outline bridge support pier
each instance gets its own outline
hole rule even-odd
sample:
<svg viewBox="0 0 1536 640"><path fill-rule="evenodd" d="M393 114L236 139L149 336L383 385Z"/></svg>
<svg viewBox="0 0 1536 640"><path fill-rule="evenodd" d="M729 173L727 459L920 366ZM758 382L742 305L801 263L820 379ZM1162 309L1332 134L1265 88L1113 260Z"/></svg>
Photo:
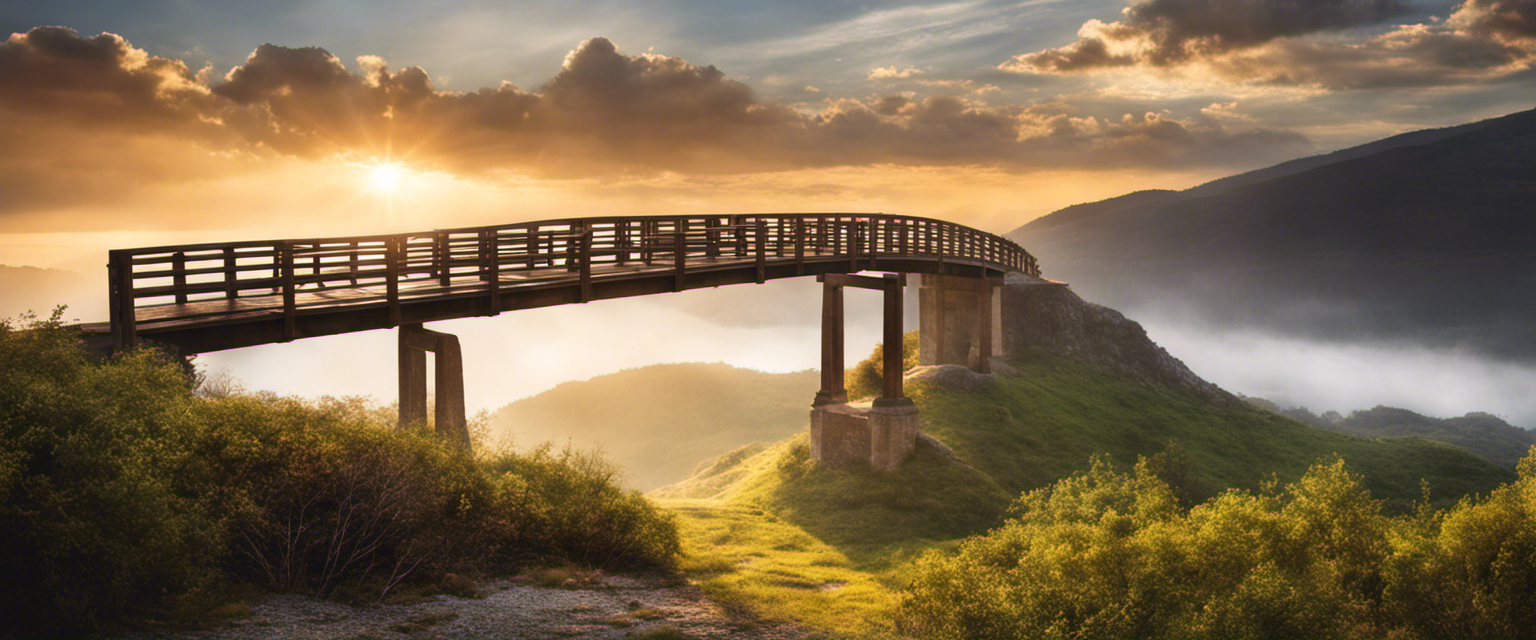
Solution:
<svg viewBox="0 0 1536 640"><path fill-rule="evenodd" d="M1000 283L989 279L936 275L922 275L919 289L920 343L919 364L924 365L953 364L964 365L979 373L990 373L992 355L1001 352L1001 315L1000 296L995 293Z"/></svg>
<svg viewBox="0 0 1536 640"><path fill-rule="evenodd" d="M906 282L903 274L889 274L882 278L836 274L828 274L818 278L824 285L821 388L816 395L811 409L810 458L830 464L866 463L878 469L892 471L898 469L915 447L920 424L918 409L902 392L903 291ZM884 294L883 361L882 365L883 387L881 396L868 403L849 404L844 383L842 290L846 286L881 290Z"/></svg>
<svg viewBox="0 0 1536 640"><path fill-rule="evenodd" d="M399 326L399 426L426 424L427 414L426 389L426 352L434 353L434 420L436 433L446 440L457 443L467 454L471 447L465 411L462 356L458 338L454 335L428 330L420 324L408 324Z"/></svg>

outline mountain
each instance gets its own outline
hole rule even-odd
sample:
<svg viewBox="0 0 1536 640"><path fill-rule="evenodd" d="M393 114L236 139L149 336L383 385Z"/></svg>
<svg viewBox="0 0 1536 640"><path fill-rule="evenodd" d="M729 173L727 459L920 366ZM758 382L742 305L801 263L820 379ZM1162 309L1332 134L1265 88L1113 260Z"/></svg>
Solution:
<svg viewBox="0 0 1536 640"><path fill-rule="evenodd" d="M1247 398L1256 405L1318 427L1342 433L1372 438L1391 437L1416 437L1455 445L1473 452L1507 469L1515 469L1517 464L1536 444L1536 432L1515 426L1496 416L1481 412L1472 412L1460 417L1434 418L1401 408L1378 406L1368 410L1355 411L1346 417L1330 411L1319 416L1305 408L1280 409L1277 405L1261 399Z"/></svg>
<svg viewBox="0 0 1536 640"><path fill-rule="evenodd" d="M524 447L549 442L557 446L569 445L582 450L598 449L618 466L629 485L645 490L686 478L699 462L755 441L775 442L805 427L819 380L817 372L768 373L721 364L689 363L654 365L562 384L543 393L508 404L492 414L488 428L493 439L510 436L515 446Z"/></svg>
<svg viewBox="0 0 1536 640"><path fill-rule="evenodd" d="M91 280L84 275L70 271L23 266L0 265L0 318L14 318L25 312L31 312L45 319L58 305L67 305L65 319L85 317L105 317L105 270L99 287L93 289Z"/></svg>
<svg viewBox="0 0 1536 640"><path fill-rule="evenodd" d="M1405 339L1428 345L1462 347L1500 358L1536 363L1536 258L1536 114L1536 110L1451 128L1416 132L1208 183L1185 191L1143 191L1100 202L1069 207L1029 223L1007 234L1037 256L1048 277L1069 282L1088 297L1131 312L1159 312L1220 327L1254 327L1299 336L1346 340Z"/></svg>

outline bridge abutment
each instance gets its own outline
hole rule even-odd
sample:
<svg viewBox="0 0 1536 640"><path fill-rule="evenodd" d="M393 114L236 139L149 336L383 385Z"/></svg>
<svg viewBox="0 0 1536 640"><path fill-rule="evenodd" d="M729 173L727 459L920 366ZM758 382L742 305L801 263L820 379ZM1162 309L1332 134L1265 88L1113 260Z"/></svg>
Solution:
<svg viewBox="0 0 1536 640"><path fill-rule="evenodd" d="M818 278L824 285L821 388L816 394L811 412L810 458L836 465L864 463L885 471L896 471L915 448L920 422L917 408L902 390L903 291L906 281L904 274L889 274L882 278L836 274L828 274ZM881 396L868 403L848 404L844 378L842 293L845 286L880 290L884 294L883 335L883 387Z"/></svg>
<svg viewBox="0 0 1536 640"><path fill-rule="evenodd" d="M467 454L471 447L465 410L462 355L457 336L426 329L422 324L408 324L399 326L399 427L424 424L427 418L426 383L426 352L434 354L434 420L436 433L446 440L457 443Z"/></svg>
<svg viewBox="0 0 1536 640"><path fill-rule="evenodd" d="M990 373L992 356L1002 350L1000 325L1001 307L997 288L1002 283L989 279L926 274L921 276L919 291L920 340L919 361L920 365L960 364L980 373Z"/></svg>

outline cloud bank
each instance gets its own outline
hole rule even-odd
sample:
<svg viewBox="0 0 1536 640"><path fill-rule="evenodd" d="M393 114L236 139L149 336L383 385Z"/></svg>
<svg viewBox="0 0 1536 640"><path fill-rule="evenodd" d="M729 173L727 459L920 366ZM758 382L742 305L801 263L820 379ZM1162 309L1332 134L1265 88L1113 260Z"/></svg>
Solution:
<svg viewBox="0 0 1536 640"><path fill-rule="evenodd" d="M1060 105L986 105L951 96L882 95L828 101L814 111L761 101L749 86L712 67L653 53L626 55L605 38L590 38L572 50L555 76L534 91L507 83L470 92L437 90L426 70L412 66L394 69L379 56L361 56L353 69L321 47L258 46L242 64L219 76L212 68L193 72L184 61L152 56L111 33L86 38L65 27L38 27L0 43L0 121L13 153L24 146L43 155L58 151L46 166L80 155L81 136L115 132L135 148L186 142L211 154L269 154L305 158L340 156L405 159L416 165L468 174L503 172L542 177L573 177L666 172L725 174L843 166L895 165L906 166L984 165L1009 171L1137 166L1196 167L1284 158L1310 150L1308 140L1293 132L1269 130L1232 131L1205 116L1177 119L1165 113L1141 113L1110 120L1077 115ZM10 180L11 204L35 189ZM27 173L29 167L12 165L11 176Z"/></svg>
<svg viewBox="0 0 1536 640"><path fill-rule="evenodd" d="M1003 70L1024 73L1071 75L1118 69L1136 69L1163 73L1180 72L1206 73L1222 79L1274 85L1305 85L1333 89L1458 85L1497 80L1532 68L1536 61L1536 0L1464 0L1445 18L1422 24L1389 24L1409 10L1408 2L1401 0L1146 0L1125 9L1123 20L1107 23L1092 19L1081 26L1078 40L1065 46L1018 55L999 66Z"/></svg>

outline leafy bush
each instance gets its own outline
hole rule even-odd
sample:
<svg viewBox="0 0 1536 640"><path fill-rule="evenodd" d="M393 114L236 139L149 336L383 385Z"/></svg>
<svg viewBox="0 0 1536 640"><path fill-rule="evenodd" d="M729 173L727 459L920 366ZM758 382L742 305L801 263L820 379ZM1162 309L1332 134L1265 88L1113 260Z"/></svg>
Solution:
<svg viewBox="0 0 1536 640"><path fill-rule="evenodd" d="M1521 478L1484 499L1468 498L1446 513L1423 508L1417 516L1388 517L1341 460L1316 465L1294 484L1257 493L1229 491L1186 511L1146 459L1131 473L1121 473L1101 458L1087 471L1022 496L1014 505L1014 516L1001 528L969 540L951 557L933 551L920 560L904 601L904 624L920 636L938 638L1437 638L1536 638L1536 453L1521 463Z"/></svg>
<svg viewBox="0 0 1536 640"><path fill-rule="evenodd" d="M144 348L94 363L57 314L46 322L24 317L19 327L0 320L0 529L0 636L77 636L120 621L183 617L204 607L224 586L243 583L302 593L382 596L403 581L439 579L448 574L510 568L530 562L568 562L614 569L672 566L678 547L675 525L643 498L615 486L610 466L570 452L497 453L478 460L463 455L425 431L394 429L390 413L359 399L307 401L221 389L198 394L184 361Z"/></svg>
<svg viewBox="0 0 1536 640"><path fill-rule="evenodd" d="M869 358L862 361L849 371L846 383L848 397L855 400L880 396L883 392L884 343L877 345ZM902 336L903 371L918 366L920 351L920 336L918 331L909 331Z"/></svg>
<svg viewBox="0 0 1536 640"><path fill-rule="evenodd" d="M166 613L177 601L173 594L193 594L213 579L212 563L222 545L222 533L209 503L179 485L176 470L189 453L189 432L185 417L190 405L190 382L180 367L155 351L140 350L96 364L89 361L78 339L61 326L57 312L46 322L23 317L21 328L0 320L0 513L0 576L0 630L26 635L68 635L132 613L152 616Z"/></svg>

